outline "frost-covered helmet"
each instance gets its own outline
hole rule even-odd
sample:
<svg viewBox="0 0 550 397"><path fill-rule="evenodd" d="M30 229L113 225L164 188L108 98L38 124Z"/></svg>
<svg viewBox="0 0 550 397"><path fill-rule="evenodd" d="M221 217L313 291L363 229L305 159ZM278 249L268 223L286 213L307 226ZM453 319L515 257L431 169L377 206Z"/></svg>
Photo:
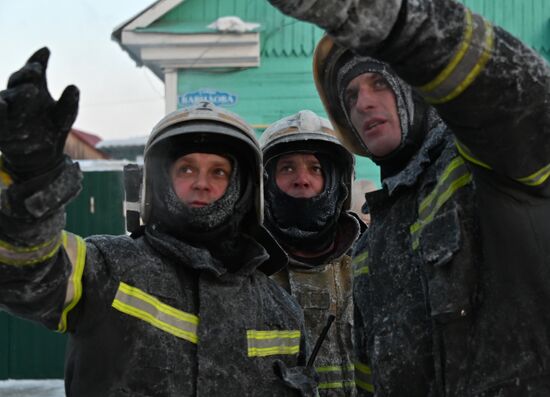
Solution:
<svg viewBox="0 0 550 397"><path fill-rule="evenodd" d="M291 251L321 252L333 244L337 231L340 214L350 208L351 190L354 168L354 157L337 139L329 121L308 110L303 110L295 114L284 118L274 123L266 129L260 139L264 157L265 179L264 183L265 207L265 225L283 246ZM319 160L324 180L323 190L314 197L293 197L279 187L276 179L276 164L280 156L295 153L311 153Z"/></svg>
<svg viewBox="0 0 550 397"><path fill-rule="evenodd" d="M159 168L159 158L172 154L178 156L186 153L199 152L213 152L237 160L241 171L246 173L246 183L251 183L254 205L253 214L248 214L248 218L252 217L254 225L260 225L263 220L262 172L261 153L253 128L236 114L207 102L202 102L193 107L175 111L164 117L153 129L144 150L144 163L140 213L143 223L147 224L151 222L157 206L154 189L156 174L156 168Z"/></svg>
<svg viewBox="0 0 550 397"><path fill-rule="evenodd" d="M281 119L270 125L263 133L260 138L260 145L262 149L264 165L276 157L284 154L302 151L321 151L333 154L333 158L340 166L344 175L344 181L348 191L350 193L354 176L354 168L355 160L353 156L335 136L335 132L329 120L320 116L309 110L302 110L295 114ZM350 206L351 194L344 202L343 210L348 210Z"/></svg>

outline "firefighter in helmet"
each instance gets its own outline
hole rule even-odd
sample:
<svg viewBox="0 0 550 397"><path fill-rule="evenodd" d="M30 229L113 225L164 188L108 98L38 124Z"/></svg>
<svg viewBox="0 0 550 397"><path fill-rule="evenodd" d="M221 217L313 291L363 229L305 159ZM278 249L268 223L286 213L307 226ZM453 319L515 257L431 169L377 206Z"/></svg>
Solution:
<svg viewBox="0 0 550 397"><path fill-rule="evenodd" d="M328 315L335 315L335 320L319 352L315 365L319 378L319 393L324 396L355 396L354 374L352 356L352 313L351 262L349 251L361 231L362 223L349 209L354 165L354 157L337 139L330 123L309 110L302 110L296 114L279 120L267 128L260 139L264 157L265 177L265 225L290 256L289 266L272 277L296 298L304 311L308 336L313 343L327 322Z"/></svg>
<svg viewBox="0 0 550 397"><path fill-rule="evenodd" d="M236 115L205 102L167 115L154 128L145 149L141 213L143 226L131 236L94 236L85 240L64 230L64 206L80 191L80 169L61 150L78 110L78 90L71 85L56 102L47 91L45 74L49 51L44 48L35 53L21 70L11 75L7 90L0 92L0 147L2 151L0 219L0 308L70 335L65 378L67 396L100 396L293 395L313 393L314 385L299 367L305 362L306 348L302 312L292 298L267 277L286 263L284 253L262 228L262 174L261 153L252 128Z"/></svg>

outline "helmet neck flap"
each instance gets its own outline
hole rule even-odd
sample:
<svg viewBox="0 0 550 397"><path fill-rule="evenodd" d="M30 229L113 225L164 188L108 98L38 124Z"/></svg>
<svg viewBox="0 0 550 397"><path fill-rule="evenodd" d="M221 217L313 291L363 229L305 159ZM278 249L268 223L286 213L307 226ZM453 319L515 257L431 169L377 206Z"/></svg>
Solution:
<svg viewBox="0 0 550 397"><path fill-rule="evenodd" d="M237 249L237 239L242 228L245 217L253 211L253 189L252 182L240 165L240 161L235 157L220 152L219 148L203 144L196 148L191 145L186 145L184 150L178 153L177 148L181 145L174 145L173 141L167 139L166 146L170 148L168 154L163 150L154 153L150 164L154 177L152 183L152 210L150 215L149 224L155 229L196 246L203 246L214 252L214 256L229 255ZM170 176L170 167L176 159L186 154L196 152L216 154L230 158L232 165L232 170L227 188L223 196L209 205L198 208L192 208L182 202L175 193Z"/></svg>
<svg viewBox="0 0 550 397"><path fill-rule="evenodd" d="M314 78L317 89L326 111L332 123L335 127L335 133L349 150L359 155L368 157L381 167L382 180L401 171L421 146L429 129L426 127L428 115L433 113L433 108L426 103L409 85L398 77L388 64L370 57L357 56L348 49L339 46L328 36L324 36L317 45L314 56ZM368 72L381 74L385 78L395 95L402 136L400 144L394 151L383 157L372 156L357 130L354 128L345 105L345 91L351 80L360 75Z"/></svg>
<svg viewBox="0 0 550 397"><path fill-rule="evenodd" d="M288 249L315 253L324 251L329 248L334 241L337 229L337 224L343 204L349 194L341 170L332 163L330 155L325 153L313 152L320 162L324 178L324 185L323 190L319 195L309 198L295 198L282 191L277 185L275 176L277 157L270 159L266 166L267 180L265 186L265 225L274 235L280 243Z"/></svg>
<svg viewBox="0 0 550 397"><path fill-rule="evenodd" d="M405 167L408 162L423 142L426 129L422 127L422 121L427 107L423 99L413 91L411 87L397 76L387 64L374 58L353 56L338 69L336 82L339 105L343 112L347 123L372 160L381 167L382 179L395 174ZM351 121L350 115L345 103L345 94L347 86L356 77L365 73L378 73L384 78L394 93L401 130L401 141L398 147L386 156L374 156L369 150Z"/></svg>

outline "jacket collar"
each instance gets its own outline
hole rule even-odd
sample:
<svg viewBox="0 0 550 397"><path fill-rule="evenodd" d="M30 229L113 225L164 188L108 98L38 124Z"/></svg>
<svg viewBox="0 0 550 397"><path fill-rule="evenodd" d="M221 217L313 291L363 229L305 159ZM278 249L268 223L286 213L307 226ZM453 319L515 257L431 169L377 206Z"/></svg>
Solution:
<svg viewBox="0 0 550 397"><path fill-rule="evenodd" d="M424 171L439 154L443 146L442 143L452 139L452 135L446 125L440 119L429 131L417 153L413 156L406 166L398 173L382 180L382 184L387 193L391 197L397 191L405 187L410 187L416 184L417 180Z"/></svg>
<svg viewBox="0 0 550 397"><path fill-rule="evenodd" d="M203 247L193 245L150 227L145 227L145 238L147 242L152 248L163 256L179 265L195 270L208 272L219 278L225 274L229 273L226 267L221 261L213 256L210 251ZM269 247L272 258L264 246L254 239L242 233L241 237L243 244L243 256L237 259L243 264L232 274L245 277L253 273L257 269L266 272L273 269L286 266L286 256L279 247L280 252L277 252L278 245Z"/></svg>
<svg viewBox="0 0 550 397"><path fill-rule="evenodd" d="M356 216L353 213L349 212L342 212L337 224L337 231L334 249L330 252L321 265L314 265L303 262L296 258L289 255L289 266L305 269L321 269L344 256L350 249L359 236L362 231L366 229L366 225Z"/></svg>

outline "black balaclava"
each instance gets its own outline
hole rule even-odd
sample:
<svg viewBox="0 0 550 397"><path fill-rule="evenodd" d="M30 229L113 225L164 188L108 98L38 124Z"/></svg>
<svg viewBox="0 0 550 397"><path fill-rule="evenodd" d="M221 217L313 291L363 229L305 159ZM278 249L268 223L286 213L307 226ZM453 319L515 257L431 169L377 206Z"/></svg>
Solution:
<svg viewBox="0 0 550 397"><path fill-rule="evenodd" d="M337 74L337 94L340 102L339 106L344 112L348 124L360 142L363 142L361 137L352 124L345 102L345 92L348 85L355 77L365 73L378 73L387 81L395 95L397 108L402 134L401 142L398 148L386 156L378 157L371 154L369 156L381 169L382 179L393 175L403 169L424 140L427 129L424 124L429 107L421 97L406 83L395 74L388 64L373 58L352 56L344 63L340 67ZM369 153L368 148L363 144L365 150Z"/></svg>
<svg viewBox="0 0 550 397"><path fill-rule="evenodd" d="M283 153L269 160L266 165L265 206L265 224L268 229L285 248L315 253L325 251L334 241L337 230L337 223L343 204L349 192L344 182L345 178L338 165L328 153L305 151L292 151L292 153L313 153L320 162L324 178L324 188L320 194L311 198L295 198L285 193L277 186L275 178L276 166L278 159Z"/></svg>
<svg viewBox="0 0 550 397"><path fill-rule="evenodd" d="M203 143L199 145L181 145L169 141L155 151L154 158L151 163L155 173L152 190L153 202L150 223L155 229L196 246L202 246L212 251L213 255L223 260L235 256L240 248L238 242L238 237L243 221L253 208L253 189L252 184L241 164L239 159L223 152L219 145L210 145ZM193 208L186 205L178 198L173 188L169 169L176 159L186 154L195 152L215 154L229 158L232 164L232 170L227 190L221 198L203 208Z"/></svg>

